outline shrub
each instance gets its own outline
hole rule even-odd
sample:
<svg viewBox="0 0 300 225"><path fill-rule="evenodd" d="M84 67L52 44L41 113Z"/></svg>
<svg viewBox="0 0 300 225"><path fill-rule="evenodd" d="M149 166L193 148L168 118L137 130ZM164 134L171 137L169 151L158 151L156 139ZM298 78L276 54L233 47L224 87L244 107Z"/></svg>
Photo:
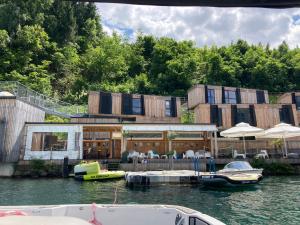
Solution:
<svg viewBox="0 0 300 225"><path fill-rule="evenodd" d="M292 175L296 173L296 172L292 165L291 165L287 163L273 162L269 163L267 162L263 159L256 159L251 163L253 167L258 168L263 168L264 170L264 174L269 175Z"/></svg>

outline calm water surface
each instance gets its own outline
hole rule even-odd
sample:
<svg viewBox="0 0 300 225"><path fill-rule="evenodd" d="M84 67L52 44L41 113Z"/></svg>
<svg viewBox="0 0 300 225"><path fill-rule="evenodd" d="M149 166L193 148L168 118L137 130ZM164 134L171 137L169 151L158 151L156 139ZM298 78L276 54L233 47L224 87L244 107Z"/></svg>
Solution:
<svg viewBox="0 0 300 225"><path fill-rule="evenodd" d="M210 215L219 219L229 225L243 224L244 225L256 224L289 225L296 225L300 224L300 176L294 177L273 177L265 178L257 187L245 190L212 190L189 186L170 186L166 185L148 188L144 188L132 189L126 188L123 180L103 183L97 182L85 182L81 183L70 179L0 179L0 205L18 205L51 204L86 203L113 203L115 188L117 188L117 199L118 203L137 203L160 204L174 204L189 207Z"/></svg>

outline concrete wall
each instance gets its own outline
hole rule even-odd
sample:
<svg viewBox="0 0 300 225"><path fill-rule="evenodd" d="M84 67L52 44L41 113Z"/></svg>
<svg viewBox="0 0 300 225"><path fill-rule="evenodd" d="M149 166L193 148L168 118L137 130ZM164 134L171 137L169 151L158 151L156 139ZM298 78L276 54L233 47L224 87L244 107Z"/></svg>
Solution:
<svg viewBox="0 0 300 225"><path fill-rule="evenodd" d="M26 125L27 133L25 148L24 160L39 159L49 160L51 159L55 160L58 159L62 159L67 156L69 159L82 159L83 155L83 133L81 125L54 125L47 125ZM67 151L31 151L32 145L32 137L34 132L67 132L68 134L67 147ZM75 135L76 131L81 133L79 141L80 147L79 151L75 149Z"/></svg>

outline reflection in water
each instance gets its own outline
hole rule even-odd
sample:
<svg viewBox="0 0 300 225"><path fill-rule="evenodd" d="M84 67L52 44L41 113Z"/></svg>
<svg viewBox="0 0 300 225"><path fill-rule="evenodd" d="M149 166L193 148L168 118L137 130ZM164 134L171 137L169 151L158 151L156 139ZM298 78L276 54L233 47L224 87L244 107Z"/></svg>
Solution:
<svg viewBox="0 0 300 225"><path fill-rule="evenodd" d="M71 179L0 179L0 205L21 205L44 204L60 204L83 203L90 203L94 202L112 204L115 198L115 191L117 188L117 203L122 204L129 203L152 204L174 204L189 207L210 215L219 219L230 225L247 224L272 224L277 225L282 224L289 225L300 224L300 177L273 177L264 179L260 184L253 188L241 189L216 189L200 188L196 186L185 185L181 186L177 185L164 185L148 188L138 188L130 189L125 186L125 182L122 180L106 182L78 182Z"/></svg>

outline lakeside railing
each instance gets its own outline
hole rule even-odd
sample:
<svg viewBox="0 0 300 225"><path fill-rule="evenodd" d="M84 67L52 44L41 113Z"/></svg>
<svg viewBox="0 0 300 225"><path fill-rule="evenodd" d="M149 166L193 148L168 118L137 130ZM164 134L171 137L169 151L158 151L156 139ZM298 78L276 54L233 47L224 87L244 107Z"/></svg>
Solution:
<svg viewBox="0 0 300 225"><path fill-rule="evenodd" d="M9 92L14 95L17 99L37 107L44 111L48 114L55 115L67 118L69 118L76 115L83 114L87 112L87 107L84 105L73 105L45 95L35 91L16 81L0 81L0 92L5 91Z"/></svg>

